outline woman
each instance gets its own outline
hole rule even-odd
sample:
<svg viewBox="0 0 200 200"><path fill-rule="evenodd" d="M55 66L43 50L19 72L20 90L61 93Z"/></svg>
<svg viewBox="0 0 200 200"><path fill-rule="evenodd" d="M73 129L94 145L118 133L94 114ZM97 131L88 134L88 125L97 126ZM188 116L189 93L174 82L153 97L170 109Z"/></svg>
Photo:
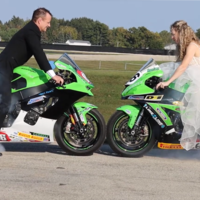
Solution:
<svg viewBox="0 0 200 200"><path fill-rule="evenodd" d="M175 89L179 90L183 87L185 83L190 83L190 86L186 92L182 100L183 104L180 108L181 110L181 117L184 127L182 135L180 140L180 144L187 150L189 150L195 147L198 135L200 135L200 42L194 32L188 24L185 21L181 20L173 23L170 28L171 30L171 36L174 41L177 45L177 51L178 55L177 60L179 62L171 63L173 62L161 64L160 66L164 73L163 80L169 79L165 82L161 82L157 84L156 88L164 88L174 81L175 84Z"/></svg>

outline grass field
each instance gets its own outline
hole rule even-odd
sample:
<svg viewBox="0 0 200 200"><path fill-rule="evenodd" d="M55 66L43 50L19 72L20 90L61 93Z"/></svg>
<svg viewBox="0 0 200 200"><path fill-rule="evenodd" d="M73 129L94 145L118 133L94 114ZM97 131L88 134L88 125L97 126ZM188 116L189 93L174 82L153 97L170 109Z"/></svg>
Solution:
<svg viewBox="0 0 200 200"><path fill-rule="evenodd" d="M131 62L120 61L120 62L111 61L111 62L107 61L101 63L101 67L99 70L99 61L75 61L78 65L84 72L89 80L93 83L95 87L92 91L94 95L93 97L84 97L78 101L83 101L91 103L97 106L107 122L110 116L115 112L116 108L122 105L129 104L134 104L134 102L130 100L121 100L121 93L124 88L124 85L135 73L145 62L140 61L136 62L131 61ZM33 67L38 67L36 62L34 59L30 59L25 65ZM124 70L125 63L133 63L130 65L128 70Z"/></svg>

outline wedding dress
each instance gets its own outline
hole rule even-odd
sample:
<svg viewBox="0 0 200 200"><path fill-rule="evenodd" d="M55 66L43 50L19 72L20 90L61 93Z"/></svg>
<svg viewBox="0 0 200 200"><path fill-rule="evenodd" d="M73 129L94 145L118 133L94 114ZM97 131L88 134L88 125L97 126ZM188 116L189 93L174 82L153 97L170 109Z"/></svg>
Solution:
<svg viewBox="0 0 200 200"><path fill-rule="evenodd" d="M197 142L198 136L199 135L200 137L200 57L193 57L187 68L183 74L178 78L174 81L175 85L175 90L181 91L185 84L188 83L190 85L185 94L182 100L183 105L180 106L181 115L181 119L184 127L180 141L180 143L184 149L188 150L193 149L198 141ZM167 62L169 63L164 63L160 65L161 70L162 69L164 73L163 77L163 81L169 79L174 73L181 63L179 62ZM195 45L197 45L196 42Z"/></svg>

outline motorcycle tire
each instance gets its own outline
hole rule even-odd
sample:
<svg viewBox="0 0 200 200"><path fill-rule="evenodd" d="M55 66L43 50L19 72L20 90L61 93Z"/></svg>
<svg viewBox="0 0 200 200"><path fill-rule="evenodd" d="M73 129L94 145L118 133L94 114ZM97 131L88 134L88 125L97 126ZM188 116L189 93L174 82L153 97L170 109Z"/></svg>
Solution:
<svg viewBox="0 0 200 200"><path fill-rule="evenodd" d="M87 124L85 125L87 130L86 134L82 137L80 133L77 133L78 127L72 125L70 132L66 133L66 127L67 122L70 122L70 118L64 115L58 119L54 129L55 138L59 146L67 153L71 155L75 155L79 156L90 155L92 154L99 149L104 142L105 141L106 133L106 125L103 117L97 109L93 109L88 112L86 116L87 120Z"/></svg>
<svg viewBox="0 0 200 200"><path fill-rule="evenodd" d="M152 119L146 120L144 124L141 124L141 127L144 127L134 134L132 134L130 128L129 130L128 124L129 116L124 112L120 111L116 111L110 118L107 125L107 141L113 151L121 156L128 157L141 157L146 153L152 149L157 142L156 138L155 137L156 132L154 131L158 131L159 127L157 127Z"/></svg>

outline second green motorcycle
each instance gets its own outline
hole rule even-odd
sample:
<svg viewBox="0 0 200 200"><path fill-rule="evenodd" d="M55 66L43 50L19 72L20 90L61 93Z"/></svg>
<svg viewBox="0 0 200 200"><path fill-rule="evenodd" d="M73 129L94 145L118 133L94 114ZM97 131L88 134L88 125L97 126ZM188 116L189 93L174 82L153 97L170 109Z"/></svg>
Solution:
<svg viewBox="0 0 200 200"><path fill-rule="evenodd" d="M110 118L107 125L107 141L113 150L120 155L130 157L140 157L144 155L156 145L158 148L165 149L183 149L179 141L181 137L183 126L180 114L180 107L182 99L190 84L186 83L179 91L174 89L174 83L171 83L167 88L156 90L156 85L162 80L163 72L158 64L151 58L126 84L121 96L122 100L133 100L133 105L125 105L117 108L115 113ZM199 148L199 144L198 142L195 148Z"/></svg>

